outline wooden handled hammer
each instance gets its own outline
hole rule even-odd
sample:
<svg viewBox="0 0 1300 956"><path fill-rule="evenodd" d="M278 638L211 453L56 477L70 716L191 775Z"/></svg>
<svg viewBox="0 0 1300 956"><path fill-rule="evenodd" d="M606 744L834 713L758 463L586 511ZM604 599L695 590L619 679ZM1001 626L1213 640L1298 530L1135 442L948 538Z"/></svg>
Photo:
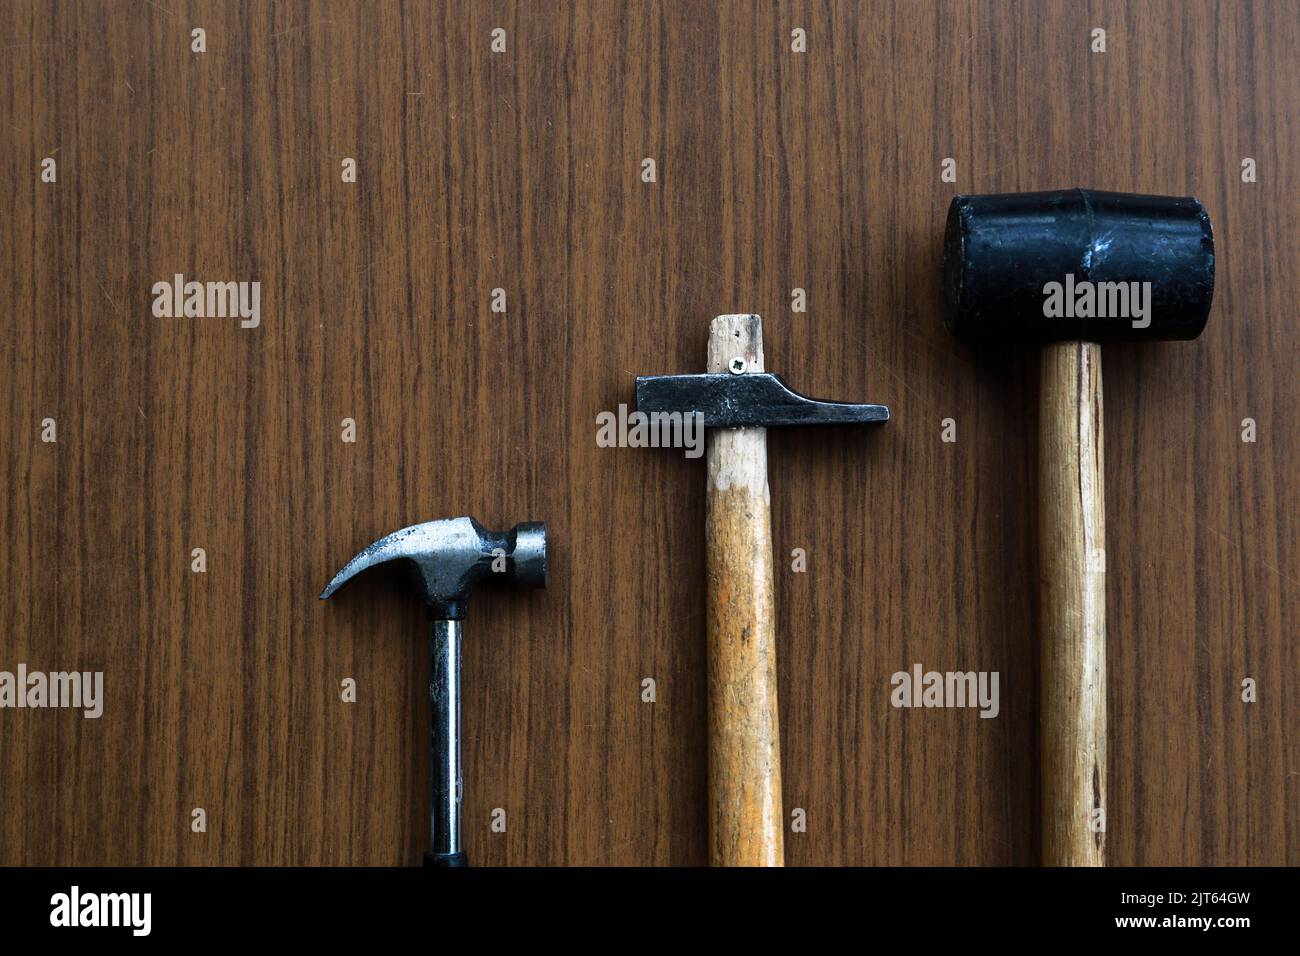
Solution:
<svg viewBox="0 0 1300 956"><path fill-rule="evenodd" d="M886 422L890 416L886 406L827 402L800 395L764 369L761 318L755 314L720 315L711 322L707 353L707 374L647 376L637 378L637 410L650 416L699 414L707 431L707 511L706 524L708 699L708 772L710 864L717 866L779 866L783 864L783 824L776 672L772 550L765 427L776 426Z"/></svg>
<svg viewBox="0 0 1300 956"><path fill-rule="evenodd" d="M1196 338L1207 323L1214 285L1214 247L1209 216L1197 200L1072 189L1050 192L956 197L949 208L944 247L945 322L952 333L977 342L1042 341L1038 468L1041 608L1040 691L1040 757L1042 780L1042 853L1044 865L1105 865L1106 707L1105 628L1105 563L1101 342Z"/></svg>

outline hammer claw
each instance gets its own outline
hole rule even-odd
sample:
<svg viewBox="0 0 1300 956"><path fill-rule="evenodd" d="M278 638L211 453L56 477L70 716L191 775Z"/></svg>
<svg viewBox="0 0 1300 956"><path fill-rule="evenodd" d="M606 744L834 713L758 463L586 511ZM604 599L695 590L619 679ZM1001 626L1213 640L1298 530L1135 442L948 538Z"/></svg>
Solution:
<svg viewBox="0 0 1300 956"><path fill-rule="evenodd" d="M443 553L458 545L476 547L480 531L472 518L463 517L421 523L397 530L373 542L352 558L335 576L320 595L320 599L327 599L358 574L374 566L397 560L410 561L418 570L423 558Z"/></svg>

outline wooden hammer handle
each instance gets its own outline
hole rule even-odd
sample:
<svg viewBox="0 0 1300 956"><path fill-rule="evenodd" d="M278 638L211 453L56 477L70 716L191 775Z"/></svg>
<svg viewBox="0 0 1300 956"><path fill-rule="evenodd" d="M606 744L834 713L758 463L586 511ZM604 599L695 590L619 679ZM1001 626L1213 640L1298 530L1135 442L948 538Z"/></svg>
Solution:
<svg viewBox="0 0 1300 956"><path fill-rule="evenodd" d="M770 510L766 463L766 431L762 428L711 429L707 433L707 515L706 520L708 703L708 778L710 862L716 866L783 866L783 833ZM746 372L763 371L761 320L757 315L726 315L715 318L709 329L708 372L729 371L734 358L744 360Z"/></svg>
<svg viewBox="0 0 1300 956"><path fill-rule="evenodd" d="M1045 866L1104 866L1106 754L1105 573L1102 394L1100 345L1084 341L1047 344L1042 351L1039 466L1040 499L1039 514L1041 602L1040 742L1043 805L1042 848Z"/></svg>

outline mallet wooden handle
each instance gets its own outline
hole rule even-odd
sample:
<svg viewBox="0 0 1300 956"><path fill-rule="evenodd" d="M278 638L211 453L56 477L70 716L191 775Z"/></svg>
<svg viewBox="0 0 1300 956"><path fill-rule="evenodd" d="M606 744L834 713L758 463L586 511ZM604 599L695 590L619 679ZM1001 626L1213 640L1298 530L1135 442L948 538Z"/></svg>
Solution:
<svg viewBox="0 0 1300 956"><path fill-rule="evenodd" d="M1039 520L1041 601L1040 747L1043 799L1042 848L1045 866L1104 866L1106 757L1105 572L1102 394L1100 345L1086 342L1059 342L1046 345L1042 351L1039 459Z"/></svg>
<svg viewBox="0 0 1300 956"><path fill-rule="evenodd" d="M783 866L783 823L776 669L772 553L765 428L708 429L707 433L707 513L706 522L708 701L708 779L710 862L718 866ZM707 370L713 372L727 371L735 358L743 359L747 371L763 371L761 320L757 315L726 315L715 318L710 327Z"/></svg>

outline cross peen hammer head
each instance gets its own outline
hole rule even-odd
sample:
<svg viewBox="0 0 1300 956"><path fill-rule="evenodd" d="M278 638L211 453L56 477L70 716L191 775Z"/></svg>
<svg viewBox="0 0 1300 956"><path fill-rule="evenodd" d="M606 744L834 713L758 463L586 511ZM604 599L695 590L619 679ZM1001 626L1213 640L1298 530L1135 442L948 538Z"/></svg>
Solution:
<svg viewBox="0 0 1300 956"><path fill-rule="evenodd" d="M779 375L759 372L741 374L721 373L639 376L636 382L637 410L645 413L664 412L702 415L704 427L719 428L791 426L888 422L890 409L883 405L847 403L810 398L791 389Z"/></svg>

